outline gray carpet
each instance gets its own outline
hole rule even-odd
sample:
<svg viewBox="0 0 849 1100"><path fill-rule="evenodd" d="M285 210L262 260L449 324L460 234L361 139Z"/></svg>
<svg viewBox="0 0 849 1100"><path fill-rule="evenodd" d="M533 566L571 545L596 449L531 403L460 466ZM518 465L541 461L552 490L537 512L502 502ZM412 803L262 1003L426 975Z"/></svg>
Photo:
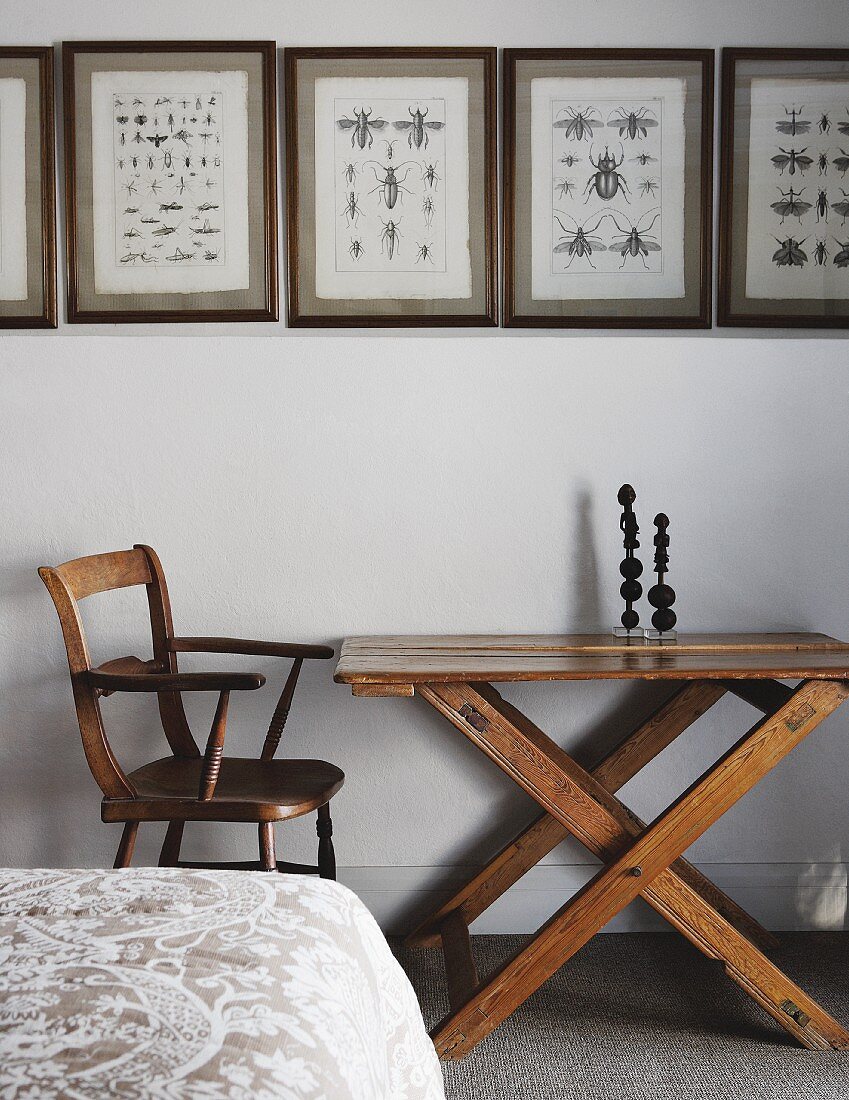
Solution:
<svg viewBox="0 0 849 1100"><path fill-rule="evenodd" d="M448 1100L739 1100L849 1100L849 1052L818 1053L803 1050L725 976L720 966L706 959L677 934L597 935L583 950L465 1059L443 1065ZM849 934L845 933L782 934L782 945L771 958L842 1023L849 1024ZM429 1028L448 1010L441 951L404 948L396 944L395 949L416 990ZM516 936L474 936L473 946L480 973L487 973L516 949L525 938Z"/></svg>

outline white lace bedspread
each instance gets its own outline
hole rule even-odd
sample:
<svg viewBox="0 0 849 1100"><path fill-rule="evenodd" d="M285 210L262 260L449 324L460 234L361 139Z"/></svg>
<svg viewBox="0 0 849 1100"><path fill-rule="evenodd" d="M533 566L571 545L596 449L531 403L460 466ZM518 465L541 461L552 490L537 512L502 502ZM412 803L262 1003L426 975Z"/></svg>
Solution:
<svg viewBox="0 0 849 1100"><path fill-rule="evenodd" d="M412 989L372 917L354 894L335 883L295 875L149 868L116 871L0 870L0 1096L17 1100L120 1097L171 1100L271 1100L444 1100L441 1072Z"/></svg>

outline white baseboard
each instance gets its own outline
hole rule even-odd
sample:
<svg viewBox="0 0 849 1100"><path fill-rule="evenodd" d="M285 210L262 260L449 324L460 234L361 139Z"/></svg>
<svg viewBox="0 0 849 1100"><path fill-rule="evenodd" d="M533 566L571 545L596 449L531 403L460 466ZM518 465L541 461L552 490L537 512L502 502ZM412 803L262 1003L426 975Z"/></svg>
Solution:
<svg viewBox="0 0 849 1100"><path fill-rule="evenodd" d="M764 925L772 930L849 930L849 863L832 863L732 864L728 863L700 864L698 868ZM474 873L474 867L340 867L339 880L359 895L388 934L408 931L417 918L446 899ZM536 929L597 871L596 866L544 864L531 870L471 926L473 934L529 933ZM667 924L644 903L638 900L610 923L604 931L644 931L668 928Z"/></svg>

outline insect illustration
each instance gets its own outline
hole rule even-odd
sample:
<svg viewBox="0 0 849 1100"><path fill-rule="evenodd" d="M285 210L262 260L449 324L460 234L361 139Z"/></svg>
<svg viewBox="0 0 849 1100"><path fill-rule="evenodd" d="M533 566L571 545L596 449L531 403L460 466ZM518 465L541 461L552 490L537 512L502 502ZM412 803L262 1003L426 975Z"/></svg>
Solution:
<svg viewBox="0 0 849 1100"><path fill-rule="evenodd" d="M178 230L179 226L170 226L162 224L158 229L152 231L152 236L159 237L164 237L172 234Z"/></svg>
<svg viewBox="0 0 849 1100"><path fill-rule="evenodd" d="M565 139L581 141L586 137L591 140L593 136L593 128L603 125L598 109L590 106L579 111L570 106L557 112L559 114L566 114L566 119L559 119L554 122L554 128L566 129Z"/></svg>
<svg viewBox="0 0 849 1100"><path fill-rule="evenodd" d="M167 97L158 97L155 102L154 106L158 106L167 105L171 103L171 99Z"/></svg>
<svg viewBox="0 0 849 1100"><path fill-rule="evenodd" d="M609 247L610 251L618 251L622 258L620 269L624 267L629 257L640 258L645 269L649 270L646 260L649 252L661 252L661 245L650 232L657 220L661 215L659 208L645 228L641 228L642 222L652 214L652 210L647 211L636 224L631 224L627 230L620 225L616 218L616 214L623 218L626 216L617 211L608 214L619 232L621 238L613 242Z"/></svg>
<svg viewBox="0 0 849 1100"><path fill-rule="evenodd" d="M570 152L568 152L559 158L559 162L570 168L582 160L582 158Z"/></svg>
<svg viewBox="0 0 849 1100"><path fill-rule="evenodd" d="M350 227L352 223L356 225L362 213L359 203L359 195L352 191L348 193L345 206L339 216L346 216L346 226Z"/></svg>
<svg viewBox="0 0 849 1100"><path fill-rule="evenodd" d="M204 213L211 210L219 209L219 205L210 203L204 203L196 207L196 210L200 213Z"/></svg>
<svg viewBox="0 0 849 1100"><path fill-rule="evenodd" d="M127 207L124 211L125 214L135 214L139 212L139 208L133 208Z"/></svg>
<svg viewBox="0 0 849 1100"><path fill-rule="evenodd" d="M659 187L659 180L652 177L641 178L639 182L639 189L641 194L645 196L654 196L654 195Z"/></svg>
<svg viewBox="0 0 849 1100"><path fill-rule="evenodd" d="M788 169L791 176L795 174L797 167L802 175L810 167L813 162L812 158L805 155L807 149L803 149L798 151L792 148L788 151L779 146L779 153L771 158L776 167L780 170L780 174L784 174L785 169Z"/></svg>
<svg viewBox="0 0 849 1100"><path fill-rule="evenodd" d="M607 214L601 215L595 225L588 229L586 227L590 217L581 225L569 214L561 210L553 215L563 231L563 235L559 239L553 250L557 254L568 253L569 259L565 266L565 270L569 269L576 258L586 258L590 266L595 270L595 266L592 262L591 257L594 251L605 251L606 247L602 240L594 234ZM574 229L568 228L561 219L560 214L572 223Z"/></svg>
<svg viewBox="0 0 849 1100"><path fill-rule="evenodd" d="M804 111L804 107L789 109L784 107L785 114L789 117L776 123L776 130L780 133L793 136L809 132L811 123L807 121L801 121L798 116Z"/></svg>
<svg viewBox="0 0 849 1100"><path fill-rule="evenodd" d="M196 230L197 233L203 235L216 234L221 232L221 228L212 227L210 224L209 219L204 219L204 223L202 228Z"/></svg>
<svg viewBox="0 0 849 1100"><path fill-rule="evenodd" d="M170 203L159 204L159 212L167 212L179 210L183 210L183 206L175 202L168 202Z"/></svg>
<svg viewBox="0 0 849 1100"><path fill-rule="evenodd" d="M355 261L365 254L365 251L359 238L352 238L350 244L348 251L351 256Z"/></svg>
<svg viewBox="0 0 849 1100"><path fill-rule="evenodd" d="M343 173L346 184L350 186L355 183L357 172L357 168L355 164L351 162L345 164Z"/></svg>
<svg viewBox="0 0 849 1100"><path fill-rule="evenodd" d="M627 196L630 190L624 177L617 170L624 161L624 150L619 160L609 154L608 146L605 146L605 154L599 158L597 162L593 160L592 147L589 156L590 163L597 171L588 178L584 191L586 196L585 203L592 197L593 191L603 200L610 200L621 190L626 202L630 202Z"/></svg>
<svg viewBox="0 0 849 1100"><path fill-rule="evenodd" d="M129 116L125 115L121 115L116 117L116 122L121 125L126 125L129 120Z"/></svg>
<svg viewBox="0 0 849 1100"><path fill-rule="evenodd" d="M416 258L416 264L422 260L426 260L433 264L433 248L431 244L426 243L422 244L417 242L418 252Z"/></svg>
<svg viewBox="0 0 849 1100"><path fill-rule="evenodd" d="M417 105L415 112L408 106L408 113L411 117L411 121L401 120L394 122L394 127L398 130L404 131L409 130L408 143L411 150L414 146L418 151L424 143L425 150L429 145L428 130L440 130L444 128L445 123L436 121L425 121L430 108L425 108L424 112Z"/></svg>
<svg viewBox="0 0 849 1100"><path fill-rule="evenodd" d="M769 205L781 219L782 225L786 217L796 217L801 222L801 216L810 209L813 204L800 200L805 188L796 194L791 186L789 191L785 192L778 188L781 198L777 201Z"/></svg>
<svg viewBox="0 0 849 1100"><path fill-rule="evenodd" d="M422 213L423 213L426 225L430 228L432 224L435 208L433 200L431 196L424 196L422 203Z"/></svg>
<svg viewBox="0 0 849 1100"><path fill-rule="evenodd" d="M137 126L140 127L144 126L148 120L147 116L143 114L138 114L134 117L134 121Z"/></svg>
<svg viewBox="0 0 849 1100"><path fill-rule="evenodd" d="M383 201L388 209L393 209L400 195L403 202L403 193L412 193L402 185L412 169L408 167L400 182L397 178L396 173L401 167L414 162L404 162L397 166L384 166L376 162L370 161L365 164L371 166L379 185L372 189L369 194L379 191L379 201ZM375 163L384 174L382 179L378 174L374 167Z"/></svg>
<svg viewBox="0 0 849 1100"><path fill-rule="evenodd" d="M843 196L843 200L832 204L832 209L843 219L841 224L845 225L846 220L849 215L849 194L841 188L841 192Z"/></svg>
<svg viewBox="0 0 849 1100"><path fill-rule="evenodd" d="M144 107L144 101L140 98L137 97L133 99L133 106L139 106Z"/></svg>
<svg viewBox="0 0 849 1100"><path fill-rule="evenodd" d="M215 118L211 112L207 112L203 119L204 124L208 127L213 125L217 122Z"/></svg>
<svg viewBox="0 0 849 1100"><path fill-rule="evenodd" d="M777 266L802 267L808 262L808 255L802 248L807 238L797 242L793 237L782 240L773 238L779 245L779 249L774 252L772 259Z"/></svg>
<svg viewBox="0 0 849 1100"><path fill-rule="evenodd" d="M636 111L627 112L623 107L619 107L609 118L607 123L609 127L618 128L620 138L626 136L633 141L638 137L646 138L649 128L657 127L658 123L653 111L645 107L641 107Z"/></svg>
<svg viewBox="0 0 849 1100"><path fill-rule="evenodd" d="M563 199L571 196L575 188L575 183L574 179L560 177L554 180L554 189L559 192L559 198Z"/></svg>
<svg viewBox="0 0 849 1100"><path fill-rule="evenodd" d="M818 129L821 134L829 134L831 127L831 121L827 112L824 112L820 117L818 121Z"/></svg>
<svg viewBox="0 0 849 1100"><path fill-rule="evenodd" d="M817 239L813 254L815 265L820 266L824 265L829 253L824 239Z"/></svg>
<svg viewBox="0 0 849 1100"><path fill-rule="evenodd" d="M161 189L162 185L156 178L152 178L147 182L148 191L151 197L156 197Z"/></svg>
<svg viewBox="0 0 849 1100"><path fill-rule="evenodd" d="M155 148L158 149L162 143L169 139L167 135L161 135L157 133L147 138L147 141L154 144Z"/></svg>
<svg viewBox="0 0 849 1100"><path fill-rule="evenodd" d="M163 169L171 169L173 161L171 152L167 149L163 151Z"/></svg>
<svg viewBox="0 0 849 1100"><path fill-rule="evenodd" d="M137 130L134 136L131 140L134 143L139 144L143 144L144 140L139 130Z"/></svg>
<svg viewBox="0 0 849 1100"><path fill-rule="evenodd" d="M122 190L126 191L127 198L136 193L138 189L135 180L129 179L122 184Z"/></svg>
<svg viewBox="0 0 849 1100"><path fill-rule="evenodd" d="M826 152L821 152L818 156L817 161L818 165L819 175L826 175L828 170L828 157Z"/></svg>
<svg viewBox="0 0 849 1100"><path fill-rule="evenodd" d="M217 261L220 251L220 249L217 250L207 249L204 254L204 260L209 261Z"/></svg>
<svg viewBox="0 0 849 1100"><path fill-rule="evenodd" d="M193 252L189 253L185 252L178 246L173 255L165 257L168 261L173 262L188 261L192 260L194 256Z"/></svg>
<svg viewBox="0 0 849 1100"><path fill-rule="evenodd" d="M130 239L140 237L141 233L133 227L131 227L123 233L123 237Z"/></svg>
<svg viewBox="0 0 849 1100"><path fill-rule="evenodd" d="M828 204L826 190L819 189L815 205L817 223L821 220L828 221Z"/></svg>
<svg viewBox="0 0 849 1100"><path fill-rule="evenodd" d="M127 264L134 265L136 261L140 259L145 263L149 263L154 261L154 257L150 256L145 252L135 252L128 251L119 261L123 264Z"/></svg>
<svg viewBox="0 0 849 1100"><path fill-rule="evenodd" d="M837 126L838 131L845 136L849 136L849 122L839 122ZM847 108L847 114L849 114L849 108Z"/></svg>
<svg viewBox="0 0 849 1100"><path fill-rule="evenodd" d="M149 170L153 170L154 166L154 158L152 154L149 154L147 158L147 165Z"/></svg>
<svg viewBox="0 0 849 1100"><path fill-rule="evenodd" d="M433 189L438 187L438 182L440 178L436 171L435 164L431 163L424 166L422 177L422 181L429 187Z"/></svg>
<svg viewBox="0 0 849 1100"><path fill-rule="evenodd" d="M180 178L179 183L176 188L178 194L182 196L186 190L191 190L190 184L186 181L184 176L181 175Z"/></svg>
<svg viewBox="0 0 849 1100"><path fill-rule="evenodd" d="M144 217L140 219L142 224L160 224L160 220L152 217Z"/></svg>
<svg viewBox="0 0 849 1100"><path fill-rule="evenodd" d="M656 162L657 158L645 152L642 152L631 158L630 157L631 162L639 163L641 166L645 166L650 163Z"/></svg>
<svg viewBox="0 0 849 1100"><path fill-rule="evenodd" d="M184 129L182 129L173 135L174 139L182 142L187 145L188 143L188 139L194 135L188 132Z"/></svg>
<svg viewBox="0 0 849 1100"><path fill-rule="evenodd" d="M353 110L353 117L346 117L337 120L337 127L342 130L354 129L351 140L352 149L356 142L361 150L365 148L367 142L370 149L374 140L372 130L382 130L388 123L382 118L372 119L373 109L365 110L362 106Z"/></svg>
<svg viewBox="0 0 849 1100"><path fill-rule="evenodd" d="M849 267L849 241L841 242L835 238L834 238L841 250L841 251L836 254L833 260L833 263L840 268L844 268Z"/></svg>
<svg viewBox="0 0 849 1100"><path fill-rule="evenodd" d="M381 253L384 253L384 246L386 246L386 252L390 260L392 259L396 250L400 248L399 239L401 235L398 229L399 222L394 222L391 218L388 222L383 222L383 229L381 233Z"/></svg>
<svg viewBox="0 0 849 1100"><path fill-rule="evenodd" d="M205 147L210 138L214 136L214 133L210 131L203 131L198 134L202 141Z"/></svg>
<svg viewBox="0 0 849 1100"><path fill-rule="evenodd" d="M841 174L843 177L849 169L849 156L844 149L840 149L841 156L835 158L831 161Z"/></svg>
<svg viewBox="0 0 849 1100"><path fill-rule="evenodd" d="M391 140L383 139L383 143L387 148L386 159L390 161L393 159L394 151L394 146L398 139Z"/></svg>

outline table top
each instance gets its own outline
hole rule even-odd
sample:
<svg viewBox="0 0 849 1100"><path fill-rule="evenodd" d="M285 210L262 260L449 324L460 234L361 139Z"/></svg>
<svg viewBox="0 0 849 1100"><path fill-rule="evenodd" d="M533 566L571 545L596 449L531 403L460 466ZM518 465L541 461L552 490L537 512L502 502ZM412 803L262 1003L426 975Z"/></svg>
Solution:
<svg viewBox="0 0 849 1100"><path fill-rule="evenodd" d="M750 633L742 634L679 634L675 644L625 643L611 634L356 636L345 639L334 677L336 682L354 685L405 685L477 681L498 682L607 679L683 680L700 679L849 679L849 644L819 633Z"/></svg>

